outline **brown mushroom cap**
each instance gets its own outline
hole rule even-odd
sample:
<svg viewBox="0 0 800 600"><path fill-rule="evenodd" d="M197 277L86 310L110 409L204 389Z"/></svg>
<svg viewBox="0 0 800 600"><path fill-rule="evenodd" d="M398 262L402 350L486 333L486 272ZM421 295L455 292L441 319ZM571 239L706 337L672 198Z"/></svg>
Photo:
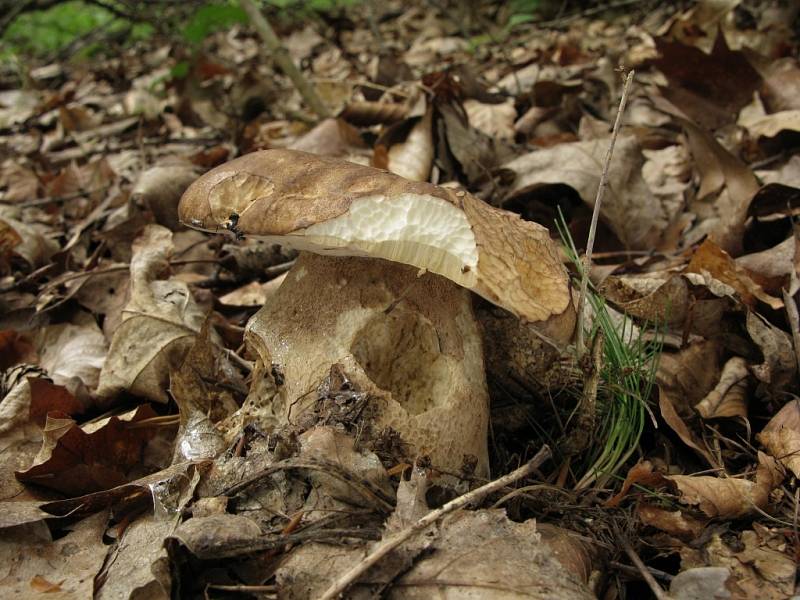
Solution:
<svg viewBox="0 0 800 600"><path fill-rule="evenodd" d="M185 191L179 206L180 219L189 226L209 231L230 229L278 244L320 254L366 256L408 264L443 276L528 321L542 321L567 309L571 301L567 274L546 228L487 204L463 191L456 191L421 182L413 182L386 171L291 150L271 149L246 155L210 170Z"/></svg>

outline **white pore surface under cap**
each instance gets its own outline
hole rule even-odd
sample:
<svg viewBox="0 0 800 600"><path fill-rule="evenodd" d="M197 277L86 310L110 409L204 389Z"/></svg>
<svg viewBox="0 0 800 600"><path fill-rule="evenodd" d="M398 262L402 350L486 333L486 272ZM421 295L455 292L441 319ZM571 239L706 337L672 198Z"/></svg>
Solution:
<svg viewBox="0 0 800 600"><path fill-rule="evenodd" d="M301 232L291 234L281 241L298 249L337 255L351 254L372 256L415 266L444 276L464 287L472 287L477 281L478 254L474 234L465 213L445 200L428 195L406 193L389 197L379 195L360 198L354 201L347 212L340 216L314 225Z"/></svg>

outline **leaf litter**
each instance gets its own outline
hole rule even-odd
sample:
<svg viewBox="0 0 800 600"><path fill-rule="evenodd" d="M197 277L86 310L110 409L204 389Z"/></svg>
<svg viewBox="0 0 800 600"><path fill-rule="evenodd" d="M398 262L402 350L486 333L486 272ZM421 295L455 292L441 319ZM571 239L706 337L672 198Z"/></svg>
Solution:
<svg viewBox="0 0 800 600"><path fill-rule="evenodd" d="M573 318L529 324L475 297L491 401L489 467L494 478L514 470L547 443L554 457L468 511L453 512L415 535L350 584L347 598L426 598L436 590L458 597L640 597L647 592L675 597L785 598L797 593L797 479L800 475L796 224L800 195L797 32L790 29L796 6L735 1L698 3L686 10L665 6L516 19L507 3L391 2L274 21L278 36L333 117L318 120L245 24L210 33L189 52L183 40L157 34L130 47L110 47L94 61L57 61L29 71L27 85L5 70L0 103L0 487L6 595L45 593L64 598L219 597L233 589L255 597L316 598L388 539L449 501L485 483L467 458L432 464L425 443L410 444L396 427L373 428L375 391L341 361L312 367L323 376L290 400L313 409L284 419L286 372L245 328L260 305L287 301L279 292L297 253L234 234L210 236L187 230L176 215L180 195L197 176L231 158L260 149L289 148L386 169L409 179L457 188L546 226L557 243L583 251L623 79L618 66L637 73L609 170L592 267L591 308L578 321L592 339L604 327L624 327L617 342L655 349L651 375L637 365L614 371L613 348L576 359ZM610 443L607 422L623 392L611 375L641 378L642 423L622 469L593 474L577 447L594 457ZM439 330L438 345L453 342Z"/></svg>

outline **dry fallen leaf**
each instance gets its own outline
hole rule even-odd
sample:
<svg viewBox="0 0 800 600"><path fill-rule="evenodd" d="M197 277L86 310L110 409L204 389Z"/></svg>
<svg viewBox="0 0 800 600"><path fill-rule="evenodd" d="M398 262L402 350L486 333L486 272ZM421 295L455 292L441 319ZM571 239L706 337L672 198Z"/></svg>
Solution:
<svg viewBox="0 0 800 600"><path fill-rule="evenodd" d="M93 597L94 577L102 566L107 551L103 541L108 515L101 513L73 525L64 536L54 541L37 537L36 532L30 525L4 531L0 543L0 556L3 566L0 582L0 595L11 598L45 598L57 600L69 600ZM52 582L54 587L43 589L42 582Z"/></svg>
<svg viewBox="0 0 800 600"><path fill-rule="evenodd" d="M629 249L649 249L657 245L662 232L676 215L677 205L665 206L649 189L642 176L643 156L634 136L621 135L617 140L609 174L608 185L601 210L601 217ZM594 202L601 175L603 161L608 147L608 140L592 141L561 144L520 156L503 166L518 174L511 191L512 195L526 189L545 184L566 184L577 191L584 203L591 206Z"/></svg>
<svg viewBox="0 0 800 600"><path fill-rule="evenodd" d="M206 324L187 353L180 367L170 372L170 392L179 408L180 420L179 429L175 441L174 462L216 457L224 448L224 440L214 424L235 412L238 406L230 391L230 366L222 356L220 349L209 340L208 329L210 325ZM226 377L225 366L229 372Z"/></svg>
<svg viewBox="0 0 800 600"><path fill-rule="evenodd" d="M728 519L739 518L765 510L772 490L782 482L784 475L782 469L773 458L759 452L759 463L756 470L755 481L740 478L726 477L672 475L665 478L674 483L680 495L679 499L682 503L697 507L708 517Z"/></svg>
<svg viewBox="0 0 800 600"><path fill-rule="evenodd" d="M737 293L737 297L747 306L754 308L757 300L763 302L773 309L783 309L783 301L778 298L769 296L731 256L710 240L705 240L695 252L685 270L686 273L707 273L717 280L733 288Z"/></svg>
<svg viewBox="0 0 800 600"><path fill-rule="evenodd" d="M800 477L800 400L792 399L785 404L757 436L759 440L773 458L776 459L793 472L796 477Z"/></svg>
<svg viewBox="0 0 800 600"><path fill-rule="evenodd" d="M132 200L139 203L148 209L154 216L156 222L174 231L180 228L177 212L178 201L185 190L199 174L194 165L187 160L174 157L168 157L141 173L135 183L131 193Z"/></svg>
<svg viewBox="0 0 800 600"><path fill-rule="evenodd" d="M711 130L736 120L739 110L752 99L752 93L760 86L761 77L741 52L729 50L724 34L719 33L711 53L707 54L697 48L657 37L656 44L661 57L654 64L665 74L670 86L661 88L661 93L698 123Z"/></svg>
<svg viewBox="0 0 800 600"><path fill-rule="evenodd" d="M646 503L639 503L636 508L636 514L645 525L659 529L679 539L690 541L699 538L707 523L692 516L685 511L679 510L671 511L664 508Z"/></svg>
<svg viewBox="0 0 800 600"><path fill-rule="evenodd" d="M494 598L518 598L545 597L555 599L586 599L596 597L589 589L585 576L592 571L592 557L582 542L563 530L545 527L540 531L534 519L523 523L512 523L501 510L461 511L444 518L427 552L409 564L404 564L400 556L384 559L363 579L349 590L351 594L360 594L366 585L385 585L391 581L387 597L394 600L430 598L431 585L453 599L486 597L487 591ZM321 594L333 578L363 558L363 551L312 543L296 548L281 565L277 573L277 582L288 598L315 597ZM400 570L401 576L393 580L393 573Z"/></svg>
<svg viewBox="0 0 800 600"><path fill-rule="evenodd" d="M706 395L695 407L698 413L705 419L736 417L747 423L748 407L748 383L747 379L749 374L746 361L740 357L733 357L726 362L722 370L719 381L711 392Z"/></svg>
<svg viewBox="0 0 800 600"><path fill-rule="evenodd" d="M763 363L752 366L751 369L756 378L774 390L784 390L797 376L797 360L791 339L787 333L776 327L754 312L747 312L746 327L752 340L759 348L764 359Z"/></svg>
<svg viewBox="0 0 800 600"><path fill-rule="evenodd" d="M143 598L158 600L168 600L171 596L173 578L165 542L173 533L178 525L176 515L180 515L192 498L199 480L199 473L195 470L191 477L181 478L170 488L153 488L154 512L141 517L125 528L116 544L110 548L102 570L97 573L95 599L114 600L121 598ZM169 489L169 505L165 507L159 494Z"/></svg>
<svg viewBox="0 0 800 600"><path fill-rule="evenodd" d="M719 367L718 363L721 350L718 344L706 340L691 345L676 354L663 353L660 359L656 379L659 390L659 408L662 417L683 442L700 454L713 467L717 467L717 462L702 441L688 426L686 422L694 415L693 408L700 399L711 390L718 379Z"/></svg>
<svg viewBox="0 0 800 600"><path fill-rule="evenodd" d="M376 152L373 160L374 164L413 181L427 181L432 167L434 155L432 127L432 111L428 110L424 116L420 118L416 117L387 130L387 135L382 135L376 143ZM404 126L407 131L404 141L393 143L391 139L391 132ZM414 123L410 130L407 129L407 124ZM381 157L381 152L385 152L385 157Z"/></svg>
<svg viewBox="0 0 800 600"><path fill-rule="evenodd" d="M131 428L131 424L157 416L148 404L125 414L104 419L100 422L80 427L63 413L51 411L44 426L44 438L42 446L33 464L25 470L17 473L17 478L26 483L34 483L73 496L95 492L121 485L136 477L130 477L128 473L144 468L144 448L154 435L153 427Z"/></svg>
<svg viewBox="0 0 800 600"><path fill-rule="evenodd" d="M35 344L40 357L39 364L44 368L55 383L65 386L74 394L78 395L86 390L94 390L98 383L101 370L105 362L108 349L105 338L97 325L92 322L85 325L61 324L42 328L36 333Z"/></svg>
<svg viewBox="0 0 800 600"><path fill-rule="evenodd" d="M517 115L513 99L509 98L502 103L492 104L483 103L473 99L464 100L464 106L470 125L481 131L485 134L493 138L508 140L513 140L515 133L515 123Z"/></svg>
<svg viewBox="0 0 800 600"><path fill-rule="evenodd" d="M736 256L741 253L742 237L750 203L760 187L750 168L729 152L707 131L688 120L675 117L686 131L688 144L701 178L696 200L689 207L699 217L699 223L693 232L687 236L686 243L693 243L704 235L710 234L717 245L730 254Z"/></svg>
<svg viewBox="0 0 800 600"><path fill-rule="evenodd" d="M101 372L97 395L108 399L123 390L159 402L167 402L169 366L176 366L193 342L205 319L185 283L157 278L168 268L168 260L172 252L172 232L160 226L150 225L134 243L130 272L130 299L122 312L122 321L114 334L106 361Z"/></svg>
<svg viewBox="0 0 800 600"><path fill-rule="evenodd" d="M744 531L737 537L723 536L715 532L709 541L699 548L694 548L688 545L681 548L681 569L710 566L727 568L730 572L726 588L734 600L757 598L764 600L782 600L793 596L796 573L796 563L785 551L785 541L782 535L777 534L762 526L754 524L753 529Z"/></svg>

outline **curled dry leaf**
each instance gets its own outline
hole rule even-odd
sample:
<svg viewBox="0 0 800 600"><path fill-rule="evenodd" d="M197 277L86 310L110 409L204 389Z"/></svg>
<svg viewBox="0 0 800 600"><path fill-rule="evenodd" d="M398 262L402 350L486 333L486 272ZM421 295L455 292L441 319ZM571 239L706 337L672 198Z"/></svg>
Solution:
<svg viewBox="0 0 800 600"><path fill-rule="evenodd" d="M355 438L329 426L316 426L302 434L299 441L301 445L300 460L317 461L332 461L346 471L363 481L370 482L373 487L381 490L386 498L394 498L394 492L387 473L380 460L374 453L364 448L357 448ZM308 474L308 479L315 488L322 491L318 498L309 497L305 509L310 510L321 509L333 499L346 505L359 506L364 504L364 498L356 492L350 483L333 477L322 471L313 471Z"/></svg>
<svg viewBox="0 0 800 600"><path fill-rule="evenodd" d="M42 442L41 426L32 415L33 399L31 382L42 374L41 370L29 365L19 365L4 371L0 387L3 395L0 401L0 434L4 443L0 451L0 500L12 499L18 501L26 498L23 487L14 476L15 472L28 468L35 458ZM15 525L21 523L5 519L0 526ZM15 514L19 509L19 505L5 509ZM40 398L39 406L45 405ZM5 510L0 513L8 516Z"/></svg>
<svg viewBox="0 0 800 600"><path fill-rule="evenodd" d="M619 492L605 502L605 507L614 507L618 506L634 484L645 485L657 485L663 483L663 476L659 473L653 471L653 465L648 461L642 461L630 468Z"/></svg>
<svg viewBox="0 0 800 600"><path fill-rule="evenodd" d="M663 531L679 539L690 541L699 538L707 523L692 516L681 510L670 511L658 506L645 503L639 503L636 508L636 513L643 524Z"/></svg>
<svg viewBox="0 0 800 600"><path fill-rule="evenodd" d="M437 134L443 125L447 147L458 162L468 182L472 183L487 178L492 169L509 158L509 154L500 140L496 141L480 131L471 127L461 107L454 103L437 105L437 110L442 119L437 125ZM444 149L439 148L436 155L441 158L444 154Z"/></svg>
<svg viewBox="0 0 800 600"><path fill-rule="evenodd" d="M84 325L62 324L48 326L40 329L34 339L40 359L39 364L44 368L55 383L65 386L74 394L78 395L87 390L94 390L98 383L108 350L107 342L100 329L94 322Z"/></svg>
<svg viewBox="0 0 800 600"><path fill-rule="evenodd" d="M788 110L761 116L754 116L744 119L739 119L739 124L747 129L751 136L755 138L762 137L773 137L777 135L782 131L800 131L800 109L795 110Z"/></svg>
<svg viewBox="0 0 800 600"><path fill-rule="evenodd" d="M710 392L694 407L704 419L735 417L747 422L747 403L748 379L749 373L746 361L740 357L734 357L727 361L722 370L719 381L711 392Z"/></svg>
<svg viewBox="0 0 800 600"><path fill-rule="evenodd" d="M680 475L666 476L666 479L674 483L680 495L680 501L685 504L695 506L710 518L739 518L757 513L766 509L770 493L783 481L784 475L782 467L771 457L759 451L759 463L756 470L755 481L740 478L704 476L688 476Z"/></svg>
<svg viewBox="0 0 800 600"><path fill-rule="evenodd" d="M143 455L146 444L155 435L152 427L131 428L130 424L157 416L148 404L127 413L107 418L98 423L81 427L63 413L52 412L47 416L42 447L33 465L16 475L20 481L44 486L72 496L76 496L118 486L130 480L130 472L143 467Z"/></svg>
<svg viewBox="0 0 800 600"><path fill-rule="evenodd" d="M796 564L792 557L787 554L785 538L781 533L770 530L756 523L751 530L743 531L738 538L714 532L709 542L698 548L687 545L680 549L682 570L709 566L726 568L731 573L726 587L733 599L738 600L757 598L764 600L783 600L793 596L796 573Z"/></svg>
<svg viewBox="0 0 800 600"><path fill-rule="evenodd" d="M176 525L175 520L159 518L149 513L138 518L124 529L120 540L108 552L108 556L102 568L96 574L96 587L93 598L100 600L132 599L137 597L158 600L169 600L172 581L167 553L164 547L164 541L172 532Z"/></svg>
<svg viewBox="0 0 800 600"><path fill-rule="evenodd" d="M264 534L256 521L243 515L223 513L191 518L179 526L169 537L169 543L178 542L187 549L192 555L201 560L214 560L248 553L251 548L257 548L258 541L263 540Z"/></svg>
<svg viewBox="0 0 800 600"><path fill-rule="evenodd" d="M31 269L36 269L46 264L59 249L58 243L49 237L47 228L39 224L26 224L14 217L19 217L18 212L9 208L0 206L0 227L5 230L3 251L6 251L5 245L10 241L13 245L12 252L26 261Z"/></svg>
<svg viewBox="0 0 800 600"><path fill-rule="evenodd" d="M359 155L364 156L369 153L357 129L341 118L329 118L323 120L310 131L291 143L288 148L323 156L342 157Z"/></svg>
<svg viewBox="0 0 800 600"><path fill-rule="evenodd" d="M760 91L761 96L771 113L795 109L800 109L800 70L797 58L785 57L786 58L771 61L764 77L764 82Z"/></svg>
<svg viewBox="0 0 800 600"><path fill-rule="evenodd" d="M700 222L687 238L686 243L693 243L704 235L711 234L713 240L724 250L734 256L740 254L745 222L747 218L749 205L759 188L758 183L751 169L729 152L707 131L688 120L675 117L687 133L688 144L701 178L697 199L689 208L697 215Z"/></svg>
<svg viewBox="0 0 800 600"><path fill-rule="evenodd" d="M765 292L775 296L780 295L783 289L787 289L788 293L793 296L800 287L800 282L797 275L798 271L797 256L799 257L796 236L792 235L778 245L763 251L742 256L736 259L737 266L745 268L753 278L758 280Z"/></svg>
<svg viewBox="0 0 800 600"><path fill-rule="evenodd" d="M793 473L796 477L800 477L800 400L792 399L784 405L778 413L774 415L770 421L758 435L758 439L772 457L778 460Z"/></svg>
<svg viewBox="0 0 800 600"><path fill-rule="evenodd" d="M643 156L634 136L622 135L617 140L609 173L608 186L600 213L605 222L629 249L651 249L658 244L662 232L673 219L680 207L666 206L650 191L642 176ZM510 195L545 184L565 184L575 189L586 205L593 205L600 179L604 158L608 148L608 139L583 142L566 143L520 156L503 166L518 174Z"/></svg>
<svg viewBox="0 0 800 600"><path fill-rule="evenodd" d="M209 324L206 323L186 355L180 367L170 372L170 392L179 408L180 418L179 430L175 440L174 462L216 457L224 448L224 442L215 424L235 411L238 407L230 391L231 368L219 347L213 344L209 338Z"/></svg>
<svg viewBox="0 0 800 600"><path fill-rule="evenodd" d="M357 126L370 126L380 124L389 124L397 122L407 117L409 112L408 106L402 104L386 102L350 101L340 115L340 118Z"/></svg>
<svg viewBox="0 0 800 600"><path fill-rule="evenodd" d="M14 253L14 249L22 243L22 239L15 229L4 221L0 220L0 275L6 275L10 273L11 269L11 265L10 261Z"/></svg>
<svg viewBox="0 0 800 600"><path fill-rule="evenodd" d="M157 223L174 231L180 228L177 213L177 206L183 192L196 178L198 174L195 166L189 161L175 157L168 157L141 173L134 185L131 195L133 201L140 203L152 213Z"/></svg>
<svg viewBox="0 0 800 600"><path fill-rule="evenodd" d="M134 243L130 272L130 298L122 313L122 320L113 337L107 359L101 371L97 395L104 399L124 391L160 402L167 402L169 368L178 364L200 330L205 317L195 302L187 285L178 281L157 279L168 267L168 260L172 252L172 232L158 225L149 225Z"/></svg>
<svg viewBox="0 0 800 600"><path fill-rule="evenodd" d="M3 165L2 174L0 174L0 186L5 188L1 197L4 202L12 203L31 201L37 198L41 183L39 178L34 171L23 166L16 162L7 165Z"/></svg>
<svg viewBox="0 0 800 600"><path fill-rule="evenodd" d="M219 302L224 305L230 306L247 307L258 307L266 303L271 296L275 293L286 277L287 273L283 273L277 277L265 283L254 281L219 297Z"/></svg>
<svg viewBox="0 0 800 600"><path fill-rule="evenodd" d="M470 99L464 100L464 106L470 125L474 127L490 137L505 140L513 140L515 132L514 126L517 115L512 97L503 102L494 104L489 104Z"/></svg>
<svg viewBox="0 0 800 600"><path fill-rule="evenodd" d="M705 240L695 252L685 270L686 273L710 274L713 278L733 288L736 292L737 298L747 306L754 308L757 300L767 304L770 308L777 309L783 308L783 301L779 299L768 295L734 259L711 240Z"/></svg>
<svg viewBox="0 0 800 600"><path fill-rule="evenodd" d="M710 391L718 380L720 349L719 344L706 340L693 344L675 354L663 353L660 359L656 379L659 389L659 406L662 417L683 442L700 454L713 468L718 465L703 443L687 425L686 421L694 415L693 407L706 394Z"/></svg>
<svg viewBox="0 0 800 600"><path fill-rule="evenodd" d="M432 167L434 155L432 127L432 111L428 110L422 118L414 119L416 122L408 133L405 141L388 146L386 157L386 164L382 166L388 170L412 181L427 181ZM376 153L380 147L376 146Z"/></svg>
<svg viewBox="0 0 800 600"><path fill-rule="evenodd" d="M748 312L746 320L747 331L753 341L759 348L764 359L763 363L751 367L752 374L760 381L768 385L772 391L784 391L790 383L796 379L797 371L797 362L792 342L790 336L767 321L756 313Z"/></svg>

